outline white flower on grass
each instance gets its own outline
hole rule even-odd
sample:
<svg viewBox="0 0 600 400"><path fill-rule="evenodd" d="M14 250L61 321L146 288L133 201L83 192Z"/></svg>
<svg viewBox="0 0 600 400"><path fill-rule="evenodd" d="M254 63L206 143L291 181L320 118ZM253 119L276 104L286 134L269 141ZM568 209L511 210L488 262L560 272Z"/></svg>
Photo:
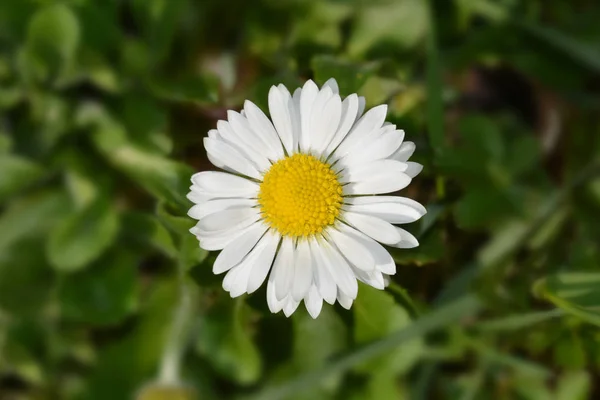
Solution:
<svg viewBox="0 0 600 400"><path fill-rule="evenodd" d="M199 221L191 230L205 250L221 250L213 266L214 274L225 273L222 287L234 297L257 290L267 278L267 303L273 314L282 310L286 316L292 315L302 300L313 319L319 315L323 300L331 304L337 301L348 310L357 295L357 279L378 289L384 289L390 275L396 274L396 266L390 254L380 243L397 248L412 248L419 244L412 234L394 225L413 222L425 214L425 207L410 199L396 196L375 196L404 189L423 168L420 164L407 161L414 151L415 144L404 140L404 132L385 122L387 105L380 105L364 113L365 98L352 94L342 100L335 80L331 79L320 89L310 80L291 95L283 84L270 89L268 101L271 120L252 102L246 100L243 112L228 111L228 121L220 121L204 140L209 160L225 172L206 171L195 174L188 198L195 204L188 214Z"/></svg>

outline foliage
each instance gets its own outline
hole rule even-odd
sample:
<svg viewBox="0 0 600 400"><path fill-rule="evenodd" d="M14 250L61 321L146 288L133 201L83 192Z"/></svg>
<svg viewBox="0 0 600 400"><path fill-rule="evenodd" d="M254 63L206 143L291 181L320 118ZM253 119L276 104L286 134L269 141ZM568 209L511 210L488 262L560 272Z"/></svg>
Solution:
<svg viewBox="0 0 600 400"><path fill-rule="evenodd" d="M600 376L600 227L600 139L598 81L600 74L600 6L591 1L391 0L230 0L4 0L0 6L0 398L39 399L222 399L233 398L404 399L582 399L598 397ZM388 103L391 121L406 131L407 139L416 143L415 159L426 166L404 194L425 204L429 214L409 228L420 238L420 248L392 252L399 269L385 293L362 285L352 310L326 305L317 321L300 309L289 319L268 313L264 289L232 301L210 270L216 255L202 251L189 231L187 190L192 173L210 168L201 140L228 108L239 109L247 97L266 109L268 87L279 82L294 87L310 77L321 83L334 76L344 95L356 92L367 97L367 106Z"/></svg>

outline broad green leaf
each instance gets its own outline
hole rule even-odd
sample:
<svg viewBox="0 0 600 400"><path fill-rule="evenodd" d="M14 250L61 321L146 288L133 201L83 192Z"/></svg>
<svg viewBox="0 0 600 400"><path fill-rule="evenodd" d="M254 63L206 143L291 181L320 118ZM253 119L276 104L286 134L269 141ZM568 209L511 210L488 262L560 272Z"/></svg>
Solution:
<svg viewBox="0 0 600 400"><path fill-rule="evenodd" d="M309 5L304 18L298 19L295 24L293 33L292 40L300 45L306 46L311 45L318 48L338 48L342 42L343 38L343 33L340 28L340 23L349 17L352 12L351 4L343 2L314 1ZM276 38L270 35L271 40Z"/></svg>
<svg viewBox="0 0 600 400"><path fill-rule="evenodd" d="M297 310L292 316L294 339L292 361L293 366L289 372L292 377L300 371L311 370L325 365L327 360L346 349L347 345L347 329L340 318L330 306L323 304L322 310L318 318L314 319L304 310ZM323 382L322 386L290 398L295 400L303 399L328 398L334 395L339 386L341 375L336 375Z"/></svg>
<svg viewBox="0 0 600 400"><path fill-rule="evenodd" d="M492 120L481 115L470 115L460 120L459 131L465 147L471 149L478 153L483 153L484 158L490 158L496 160L501 160L505 154L505 145L499 125Z"/></svg>
<svg viewBox="0 0 600 400"><path fill-rule="evenodd" d="M119 337L103 346L95 366L91 373L84 390L85 394L82 398L93 400L131 400L142 386L156 373L161 356L173 318L173 311L176 306L178 299L177 283L170 279L163 279L154 283L149 291L149 298L141 305L138 322L132 329L124 332Z"/></svg>
<svg viewBox="0 0 600 400"><path fill-rule="evenodd" d="M511 204L507 198L507 194L499 191L493 187L474 187L467 191L464 197L459 200L454 211L457 224L461 229L469 229L480 228L487 225L491 222L496 221L503 216L512 210Z"/></svg>
<svg viewBox="0 0 600 400"><path fill-rule="evenodd" d="M342 60L336 57L326 55L314 57L311 64L317 83L321 85L331 78L335 78L339 86L341 96L346 96L353 93L357 93L367 80L374 72L374 65L360 64Z"/></svg>
<svg viewBox="0 0 600 400"><path fill-rule="evenodd" d="M67 275L60 282L58 295L62 314L65 319L92 325L114 325L120 322L136 309L138 298L138 281L136 260L133 255L122 251L114 251L108 253L85 270Z"/></svg>
<svg viewBox="0 0 600 400"><path fill-rule="evenodd" d="M157 385L155 384L144 387L139 393L136 398L136 400L200 400L196 392L190 387L170 385Z"/></svg>
<svg viewBox="0 0 600 400"><path fill-rule="evenodd" d="M260 354L252 338L250 319L252 312L242 299L231 300L224 295L208 310L202 315L200 324L202 328L198 335L196 342L196 349L216 370L219 374L240 384L247 385L256 382L262 374L262 362Z"/></svg>
<svg viewBox="0 0 600 400"><path fill-rule="evenodd" d="M119 227L119 220L116 209L104 199L100 199L85 208L70 215L53 229L46 247L46 253L53 266L58 270L67 272L82 269L97 258L113 243L117 236Z"/></svg>
<svg viewBox="0 0 600 400"><path fill-rule="evenodd" d="M52 227L66 215L69 211L68 200L68 196L64 193L60 191L47 191L49 192L36 193L24 198L20 198L15 200L9 204L0 217L0 253L5 251L14 243L24 238L40 237L47 234L48 229Z"/></svg>
<svg viewBox="0 0 600 400"><path fill-rule="evenodd" d="M551 275L536 282L534 286L534 292L539 296L553 303L568 313L572 314L592 324L600 326L600 292L598 288L600 284L600 273L592 272L563 272Z"/></svg>
<svg viewBox="0 0 600 400"><path fill-rule="evenodd" d="M57 72L73 61L80 39L80 26L77 17L69 7L64 4L52 4L39 9L32 17L29 23L26 47L27 54L32 58L43 62L48 72L53 73Z"/></svg>
<svg viewBox="0 0 600 400"><path fill-rule="evenodd" d="M0 309L18 315L41 313L49 301L54 282L54 274L44 257L44 253L38 250L42 247L42 242L38 239L23 239L0 251Z"/></svg>
<svg viewBox="0 0 600 400"><path fill-rule="evenodd" d="M122 224L124 237L131 240L142 247L146 247L151 246L165 255L173 259L177 259L178 252L170 234L164 226L159 221L156 217L142 212L133 211L123 215L123 220Z"/></svg>
<svg viewBox="0 0 600 400"><path fill-rule="evenodd" d="M0 154L0 171L3 171L0 175L0 202L4 201L10 196L17 193L31 185L40 179L44 175L44 171L40 166L33 162L22 157L10 154Z"/></svg>
<svg viewBox="0 0 600 400"><path fill-rule="evenodd" d="M187 0L133 0L131 3L132 10L137 21L143 30L147 43L152 53L152 58L156 64L164 59L168 54L170 46L176 31L180 26L180 21L184 14L185 9L188 2Z"/></svg>
<svg viewBox="0 0 600 400"><path fill-rule="evenodd" d="M9 153L13 146L13 142L10 136L3 131L0 131L0 156Z"/></svg>
<svg viewBox="0 0 600 400"><path fill-rule="evenodd" d="M216 79L208 76L189 76L181 78L166 80L161 80L153 81L150 88L156 97L173 102L188 102L202 104L211 104L218 101L218 96L219 84Z"/></svg>
<svg viewBox="0 0 600 400"><path fill-rule="evenodd" d="M117 123L109 122L99 129L94 135L95 144L103 154L112 164L130 177L136 184L141 186L160 200L165 200L185 210L189 207L189 203L184 197L188 190L190 179L194 171L188 166L143 149L130 142L122 126Z"/></svg>
<svg viewBox="0 0 600 400"><path fill-rule="evenodd" d="M577 371L572 371L563 373L558 380L555 400L583 400L588 399L591 394L591 377L589 372L584 370Z"/></svg>
<svg viewBox="0 0 600 400"><path fill-rule="evenodd" d="M390 48L408 49L418 45L425 36L429 27L428 11L426 2L418 0L399 0L397 1L366 3L366 6L357 13L355 23L348 46L350 54L357 56L367 53L378 46L384 43Z"/></svg>
<svg viewBox="0 0 600 400"><path fill-rule="evenodd" d="M384 291L378 290L366 285L361 285L358 296L353 305L354 321L354 339L358 344L370 342L406 328L412 323L409 313L395 302L392 296ZM387 354L372 360L356 368L361 372L367 374L375 368L390 375L402 374L407 372L415 363L421 355L423 350L423 338L415 338Z"/></svg>
<svg viewBox="0 0 600 400"><path fill-rule="evenodd" d="M580 337L575 333L565 333L559 340L553 344L553 353L554 363L561 368L568 370L577 370L586 368L588 361L588 356L581 337Z"/></svg>

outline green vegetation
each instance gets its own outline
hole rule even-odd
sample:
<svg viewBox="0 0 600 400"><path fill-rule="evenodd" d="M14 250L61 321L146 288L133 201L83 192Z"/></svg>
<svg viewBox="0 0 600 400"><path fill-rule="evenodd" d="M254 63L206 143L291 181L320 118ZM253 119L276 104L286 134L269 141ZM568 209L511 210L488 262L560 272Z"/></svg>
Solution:
<svg viewBox="0 0 600 400"><path fill-rule="evenodd" d="M580 400L600 397L600 28L600 4L590 0L251 0L4 0L0 2L0 399L99 400L156 399L532 399ZM424 203L429 214L407 228L420 238L421 247L393 252L399 271L384 293L363 285L351 310L325 305L320 317L314 321L302 307L290 319L269 313L263 287L253 295L231 300L210 270L216 254L203 251L188 230L195 222L187 217L189 177L196 171L210 169L201 140L229 108L237 109L249 98L266 111L268 88L280 82L294 88L310 77L321 84L332 76L338 80L343 96L355 92L367 98L367 107L387 102L390 118L418 146L414 158L426 168L402 194Z"/></svg>

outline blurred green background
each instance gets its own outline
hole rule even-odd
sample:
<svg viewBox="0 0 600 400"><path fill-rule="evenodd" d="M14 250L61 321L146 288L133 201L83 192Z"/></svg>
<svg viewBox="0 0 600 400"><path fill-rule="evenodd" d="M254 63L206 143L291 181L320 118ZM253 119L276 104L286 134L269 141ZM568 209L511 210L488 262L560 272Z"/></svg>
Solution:
<svg viewBox="0 0 600 400"><path fill-rule="evenodd" d="M0 399L100 400L141 399L541 399L572 400L600 398L600 23L600 4L592 0L430 0L56 0L2 0L0 8ZM367 97L367 107L387 102L390 118L418 146L414 158L426 168L402 194L426 204L428 215L408 228L420 238L420 248L393 252L399 271L385 293L362 285L352 310L326 306L316 321L301 306L291 319L268 313L264 290L232 301L210 270L215 255L202 251L188 229L195 223L185 215L190 205L186 198L191 173L209 168L201 140L229 108L239 109L247 97L265 110L269 85L282 82L292 89L311 77L321 84L330 77L338 78L343 96L355 92Z"/></svg>

